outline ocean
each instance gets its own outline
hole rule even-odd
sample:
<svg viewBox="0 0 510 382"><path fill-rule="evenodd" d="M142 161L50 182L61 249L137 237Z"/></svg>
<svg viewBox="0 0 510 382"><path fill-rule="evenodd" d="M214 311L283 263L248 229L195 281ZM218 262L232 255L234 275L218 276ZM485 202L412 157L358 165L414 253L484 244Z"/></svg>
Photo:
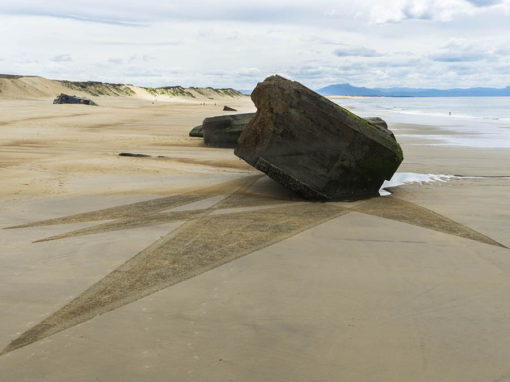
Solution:
<svg viewBox="0 0 510 382"><path fill-rule="evenodd" d="M426 98L416 97L404 98L381 97L377 98L364 98L332 99L338 104L363 117L372 117L377 116L386 120L388 124L405 123L435 126L458 134L427 135L422 137L432 140L434 145L443 145L486 148L510 148L510 97L438 97Z"/></svg>

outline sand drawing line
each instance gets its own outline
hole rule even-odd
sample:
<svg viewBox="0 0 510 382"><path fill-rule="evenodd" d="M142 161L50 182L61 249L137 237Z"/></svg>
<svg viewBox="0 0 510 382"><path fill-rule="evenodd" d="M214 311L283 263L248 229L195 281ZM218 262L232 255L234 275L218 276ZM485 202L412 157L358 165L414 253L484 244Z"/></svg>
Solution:
<svg viewBox="0 0 510 382"><path fill-rule="evenodd" d="M56 115L37 117L31 117L27 118L0 122L0 126L17 123L22 122L38 121L43 120L49 120L66 118L71 117L73 117L86 116L90 114L86 113L74 113L76 114L60 115Z"/></svg>
<svg viewBox="0 0 510 382"><path fill-rule="evenodd" d="M394 197L374 198L351 206L347 204L315 203L262 195L250 191L250 187L259 180L261 176L249 176L193 193L173 196L17 226L9 229L68 223L111 220L94 226L39 240L46 241L177 221L186 221L180 227L153 243L130 259L57 311L13 340L0 355L28 345L93 318L98 315L111 311L168 287L293 236L330 220L352 212L356 212L397 221L498 247L506 247L483 234L423 207ZM212 196L224 196L210 207L178 211L169 210L209 198ZM252 208L239 212L235 208Z"/></svg>
<svg viewBox="0 0 510 382"><path fill-rule="evenodd" d="M479 232L428 209L407 201L393 197L387 197L383 198L374 198L353 208L355 211L370 215L372 215L413 225L443 233L468 239L495 246L506 248L504 245Z"/></svg>

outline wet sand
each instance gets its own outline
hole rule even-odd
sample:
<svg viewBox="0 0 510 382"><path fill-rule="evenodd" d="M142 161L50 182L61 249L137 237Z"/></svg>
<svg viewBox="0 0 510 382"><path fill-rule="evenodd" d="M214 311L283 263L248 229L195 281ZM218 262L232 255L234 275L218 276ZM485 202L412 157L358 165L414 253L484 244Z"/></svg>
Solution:
<svg viewBox="0 0 510 382"><path fill-rule="evenodd" d="M76 105L49 105L47 100L2 101L0 121L0 228L0 240L0 349L0 381L169 381L285 381L423 381L502 381L509 380L510 316L510 260L508 226L510 219L508 151L426 145L430 127L415 125L394 125L394 130L404 149L405 160L399 171L465 176L442 183L404 185L392 190L393 196L349 203L308 203L300 200L234 156L232 150L210 148L186 134L205 117L223 114L223 104L155 104L137 99L127 103L105 98L98 108ZM248 98L228 103L243 113L255 110ZM119 152L150 154L151 158L118 157ZM452 133L434 128L433 135Z"/></svg>

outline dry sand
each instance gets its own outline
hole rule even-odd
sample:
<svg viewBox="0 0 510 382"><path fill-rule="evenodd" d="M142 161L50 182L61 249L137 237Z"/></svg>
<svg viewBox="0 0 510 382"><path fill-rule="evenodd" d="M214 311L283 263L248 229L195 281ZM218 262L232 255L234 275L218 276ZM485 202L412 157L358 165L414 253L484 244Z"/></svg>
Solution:
<svg viewBox="0 0 510 382"><path fill-rule="evenodd" d="M428 126L393 125L406 157L399 171L466 175L444 183L400 186L392 196L353 203L306 203L296 198L234 156L232 150L210 148L186 134L207 116L223 114L224 99L213 100L207 105L190 102L156 103L140 98L101 98L100 107L51 104L51 99L0 100L0 227L19 227L0 231L0 350L0 381L374 381L510 381L510 258L509 151L424 145ZM227 101L241 113L255 110L248 97ZM119 152L150 154L150 158L118 157ZM435 128L434 134L449 133Z"/></svg>

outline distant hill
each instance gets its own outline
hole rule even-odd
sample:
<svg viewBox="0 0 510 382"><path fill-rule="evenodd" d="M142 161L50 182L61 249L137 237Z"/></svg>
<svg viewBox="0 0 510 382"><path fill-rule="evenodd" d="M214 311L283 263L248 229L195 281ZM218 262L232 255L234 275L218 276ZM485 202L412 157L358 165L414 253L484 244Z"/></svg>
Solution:
<svg viewBox="0 0 510 382"><path fill-rule="evenodd" d="M385 97L479 97L502 96L510 96L510 87L503 88L499 89L495 88L488 88L448 89L447 90L435 89L405 88L377 88L355 87L347 83L343 84L331 85L317 90L318 94L331 96L335 95L352 96Z"/></svg>
<svg viewBox="0 0 510 382"><path fill-rule="evenodd" d="M129 84L118 84L89 81L83 82L59 80L52 80L36 76L28 76L0 74L0 97L5 98L37 98L56 97L59 93L88 97L99 97L103 96L114 97L131 97L148 99L169 100L183 99L200 101L202 100L229 99L233 98L244 97L242 93L230 88L217 89L209 87L205 88L172 86L154 88L140 87Z"/></svg>

